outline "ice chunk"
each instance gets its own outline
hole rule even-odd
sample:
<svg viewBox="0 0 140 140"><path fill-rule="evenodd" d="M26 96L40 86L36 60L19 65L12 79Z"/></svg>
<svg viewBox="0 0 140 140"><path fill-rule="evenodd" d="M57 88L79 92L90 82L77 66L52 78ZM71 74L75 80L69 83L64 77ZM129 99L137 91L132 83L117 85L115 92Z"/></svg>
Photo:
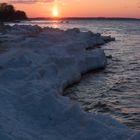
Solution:
<svg viewBox="0 0 140 140"><path fill-rule="evenodd" d="M106 65L106 58L103 50L94 46L113 40L109 37L103 37L99 34L95 34L91 32L81 32L77 28L64 31L47 27L43 28L36 26L15 25L5 34L7 41L3 41L3 46L7 47L7 51L1 53L0 56L0 139L3 140L115 140L140 139L140 133L132 130L113 119L111 117L97 114L89 114L81 110L78 104L72 101L67 97L63 97L62 93L65 87L81 79L81 74L94 69L104 68ZM92 46L92 50L87 50L87 48Z"/></svg>

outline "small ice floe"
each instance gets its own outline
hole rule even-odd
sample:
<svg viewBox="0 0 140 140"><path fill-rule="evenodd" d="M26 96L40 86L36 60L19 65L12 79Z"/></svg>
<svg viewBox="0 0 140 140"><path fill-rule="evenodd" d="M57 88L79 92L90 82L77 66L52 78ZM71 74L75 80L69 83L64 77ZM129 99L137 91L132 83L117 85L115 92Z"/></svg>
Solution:
<svg viewBox="0 0 140 140"><path fill-rule="evenodd" d="M115 38L110 36L103 36L103 40L107 43L111 41L115 41Z"/></svg>
<svg viewBox="0 0 140 140"><path fill-rule="evenodd" d="M114 57L112 55L108 55L107 57L106 55L106 58L111 59Z"/></svg>

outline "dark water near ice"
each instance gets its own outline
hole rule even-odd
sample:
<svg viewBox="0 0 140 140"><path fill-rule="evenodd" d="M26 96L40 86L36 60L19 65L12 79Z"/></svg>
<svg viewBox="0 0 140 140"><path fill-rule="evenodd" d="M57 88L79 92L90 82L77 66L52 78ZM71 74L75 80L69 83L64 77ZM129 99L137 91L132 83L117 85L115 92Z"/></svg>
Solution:
<svg viewBox="0 0 140 140"><path fill-rule="evenodd" d="M101 47L105 50L106 55L112 55L112 59L108 59L108 64L106 69L101 71L97 72L90 73L83 77L82 81L78 84L77 84L70 88L65 91L70 98L79 102L82 108L87 111L92 112L92 111L110 115L118 120L123 123L135 129L140 130L140 21L122 20L72 20L67 23L61 23L58 21L33 21L28 24L37 24L41 26L48 26L65 29L75 27L79 28L83 31L90 30L94 32L99 32L105 35L110 35L116 38L116 41Z"/></svg>

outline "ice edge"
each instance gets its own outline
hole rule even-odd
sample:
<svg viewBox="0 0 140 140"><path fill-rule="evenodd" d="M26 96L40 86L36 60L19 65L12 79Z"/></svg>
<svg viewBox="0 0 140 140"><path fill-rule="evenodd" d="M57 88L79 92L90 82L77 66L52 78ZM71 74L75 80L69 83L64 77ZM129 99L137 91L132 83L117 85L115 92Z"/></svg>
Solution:
<svg viewBox="0 0 140 140"><path fill-rule="evenodd" d="M94 46L103 44L115 39L108 37L104 37L99 34L95 34L91 32L82 32L78 29L69 29L65 31L46 27L42 29L38 26L31 26L15 25L12 27L7 26L9 28L5 33L0 36L1 42L1 46L5 52L0 55L0 109L0 138L3 140L75 140L113 140L140 139L140 133L132 130L108 116L91 113L93 114L86 113L80 109L79 105L72 101L68 98L61 95L65 87L74 82L80 80L82 74L94 69L102 68L106 66L106 57L103 50Z"/></svg>

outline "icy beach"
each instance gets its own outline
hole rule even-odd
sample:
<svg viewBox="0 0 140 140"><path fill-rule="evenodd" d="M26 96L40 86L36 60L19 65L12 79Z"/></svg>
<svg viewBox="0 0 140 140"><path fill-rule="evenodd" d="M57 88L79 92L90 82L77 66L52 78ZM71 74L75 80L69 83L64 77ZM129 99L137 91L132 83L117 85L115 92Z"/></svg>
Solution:
<svg viewBox="0 0 140 140"><path fill-rule="evenodd" d="M94 113L87 113L81 110L80 106L76 103L72 101L67 97L62 96L64 89L69 85L80 80L81 78L81 74L85 73L91 70L105 68L106 64L106 57L103 50L97 47L98 45L102 45L115 39L110 37L106 37L90 32L80 32L78 28L65 30L55 29L47 27L42 28L38 26L22 25L15 25L12 27L8 27L4 32L0 34L0 140L140 140L140 132L132 130L113 119L109 116L101 115Z"/></svg>

